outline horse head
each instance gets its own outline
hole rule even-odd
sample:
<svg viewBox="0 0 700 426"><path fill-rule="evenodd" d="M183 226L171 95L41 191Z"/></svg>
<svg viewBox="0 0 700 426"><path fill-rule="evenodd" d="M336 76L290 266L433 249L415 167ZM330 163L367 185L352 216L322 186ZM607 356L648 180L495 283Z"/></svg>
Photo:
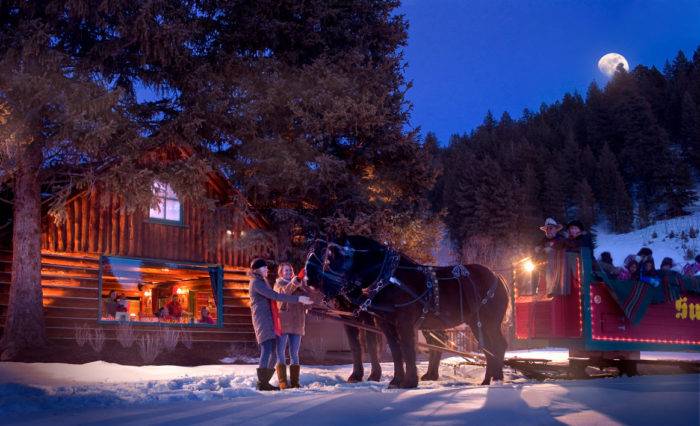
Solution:
<svg viewBox="0 0 700 426"><path fill-rule="evenodd" d="M383 253L385 249L382 245L366 237L352 236L330 241L319 239L313 241L307 255L305 267L308 285L319 290L326 296L330 298L335 297L347 290L350 284L362 286L370 284L377 265L381 264Z"/></svg>

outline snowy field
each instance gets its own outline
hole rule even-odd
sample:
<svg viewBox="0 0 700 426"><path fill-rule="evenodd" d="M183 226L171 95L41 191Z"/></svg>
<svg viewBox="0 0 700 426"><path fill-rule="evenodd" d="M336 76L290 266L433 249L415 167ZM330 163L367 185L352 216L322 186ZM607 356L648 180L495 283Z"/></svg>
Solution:
<svg viewBox="0 0 700 426"><path fill-rule="evenodd" d="M652 249L657 268L664 257L670 257L681 266L689 261L688 254L700 254L700 202L691 208L691 214L673 219L659 221L650 226L624 234L616 234L605 232L604 227L600 226L596 230L597 239L596 258L604 251L610 251L616 266L621 266L626 256L630 254L636 254L640 248L645 246Z"/></svg>
<svg viewBox="0 0 700 426"><path fill-rule="evenodd" d="M434 382L422 382L416 390L386 390L392 365L383 363L384 375L381 383L346 384L344 380L352 370L350 366L303 366L301 380L303 388L278 392L259 392L255 390L255 365L217 365L193 367L161 366L134 367L98 362L80 365L0 363L0 417L2 424L62 424L101 425L149 424L156 425L217 424L357 425L380 424L404 425L417 424L565 424L700 425L700 375L645 376L574 381L538 382L528 380L507 369L505 383L483 387L478 385L484 375L481 367L459 365L460 358L449 358L441 364L441 380ZM511 352L508 356L541 357L564 360L569 356L565 349ZM698 358L697 354L661 354L665 358ZM645 359L660 355L644 354Z"/></svg>

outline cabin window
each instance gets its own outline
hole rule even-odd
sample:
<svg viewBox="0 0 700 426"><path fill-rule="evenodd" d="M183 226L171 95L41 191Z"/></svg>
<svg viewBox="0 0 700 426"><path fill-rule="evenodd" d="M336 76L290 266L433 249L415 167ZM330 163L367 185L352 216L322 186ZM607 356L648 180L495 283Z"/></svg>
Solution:
<svg viewBox="0 0 700 426"><path fill-rule="evenodd" d="M100 261L99 288L101 296L99 304L99 320L104 321L125 321L137 323L157 323L213 327L222 326L222 301L223 269L219 266L108 256L103 256Z"/></svg>
<svg viewBox="0 0 700 426"><path fill-rule="evenodd" d="M170 185L156 180L153 185L154 202L149 211L149 218L159 221L178 223L181 223L182 214L180 201Z"/></svg>

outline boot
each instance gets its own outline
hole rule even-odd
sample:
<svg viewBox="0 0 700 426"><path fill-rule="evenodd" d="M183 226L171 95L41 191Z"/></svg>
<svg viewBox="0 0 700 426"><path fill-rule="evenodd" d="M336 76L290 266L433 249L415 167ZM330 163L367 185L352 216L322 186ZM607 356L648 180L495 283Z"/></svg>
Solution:
<svg viewBox="0 0 700 426"><path fill-rule="evenodd" d="M278 364L280 363L276 364L276 371L279 383L279 387L282 391L283 390L289 387L287 382L286 365L287 364Z"/></svg>
<svg viewBox="0 0 700 426"><path fill-rule="evenodd" d="M300 365L296 364L292 364L291 366L290 364L290 378L291 382L290 387L293 388L299 388L300 386L299 382L300 372Z"/></svg>
<svg viewBox="0 0 700 426"><path fill-rule="evenodd" d="M269 368L257 368L257 374L258 378L257 389L263 391L270 391L279 390L279 388L268 383L275 371L276 370Z"/></svg>

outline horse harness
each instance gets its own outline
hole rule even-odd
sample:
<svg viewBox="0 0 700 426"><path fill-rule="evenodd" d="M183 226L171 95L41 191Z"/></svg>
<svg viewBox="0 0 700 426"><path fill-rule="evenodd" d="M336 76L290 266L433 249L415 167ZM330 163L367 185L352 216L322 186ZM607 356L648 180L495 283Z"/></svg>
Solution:
<svg viewBox="0 0 700 426"><path fill-rule="evenodd" d="M372 314L372 310L391 312L396 308L405 307L418 302L422 303L422 312L415 325L418 329L430 312L440 320L445 322L440 313L439 281L457 280L459 284L461 278L467 279L473 291L473 297L471 298L469 319L464 317L462 285L458 285L460 297L460 323L465 323L475 316L478 333L477 337L479 346L483 348L483 338L482 325L479 310L494 297L499 281L497 276L484 297L480 297L469 270L465 265L457 265L452 268L451 277L437 278L436 266L400 266L401 254L392 248L387 248L376 279L368 286L363 288L361 282L341 278L342 274L325 268L327 253L324 257L323 263L323 276L340 285L339 295L350 303L359 307L353 313L355 317L359 316L363 311ZM407 293L412 298L408 302L396 304L391 307L383 307L375 304L374 300L382 290L389 286L393 286ZM395 272L400 269L409 270L415 270L423 273L425 277L425 292L418 294L394 276ZM364 301L352 295L359 290L365 296ZM351 254L356 249L340 247Z"/></svg>

